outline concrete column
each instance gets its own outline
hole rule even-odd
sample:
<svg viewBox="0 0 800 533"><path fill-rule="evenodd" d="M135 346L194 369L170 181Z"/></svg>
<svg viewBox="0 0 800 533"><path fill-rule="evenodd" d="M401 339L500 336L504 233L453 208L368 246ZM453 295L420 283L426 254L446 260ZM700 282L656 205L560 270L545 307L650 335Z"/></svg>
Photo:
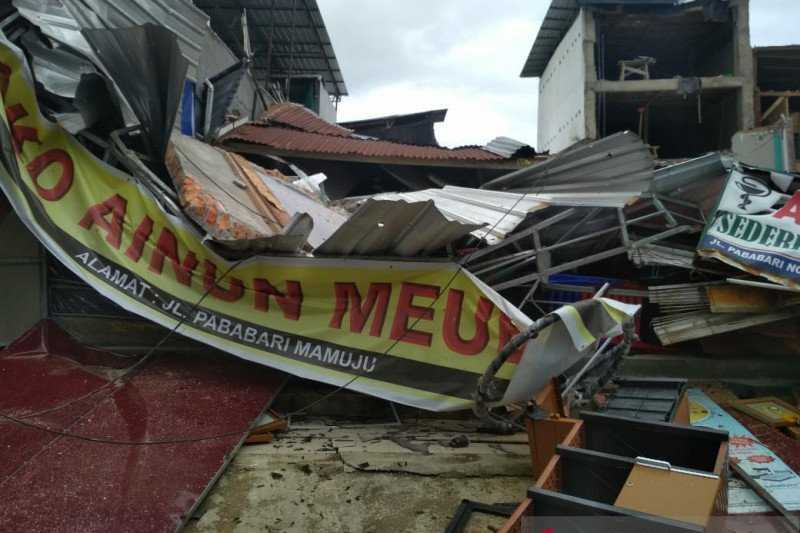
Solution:
<svg viewBox="0 0 800 533"><path fill-rule="evenodd" d="M734 59L735 75L743 79L743 85L739 95L739 129L750 129L755 127L755 74L753 54L750 40L749 11L749 0L731 0L734 20Z"/></svg>

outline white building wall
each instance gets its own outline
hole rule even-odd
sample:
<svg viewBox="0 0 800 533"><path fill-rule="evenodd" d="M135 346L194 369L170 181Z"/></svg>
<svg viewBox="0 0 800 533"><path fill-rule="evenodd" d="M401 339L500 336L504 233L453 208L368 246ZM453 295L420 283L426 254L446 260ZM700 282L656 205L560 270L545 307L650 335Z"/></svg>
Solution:
<svg viewBox="0 0 800 533"><path fill-rule="evenodd" d="M329 122L333 123L337 123L337 110L331 101L330 95L325 88L325 85L320 78L319 85L319 113L320 117Z"/></svg>
<svg viewBox="0 0 800 533"><path fill-rule="evenodd" d="M557 152L577 142L586 138L586 100L585 96L586 76L584 45L585 35L585 13L583 9L558 46L540 79L539 86L538 131L537 150L544 151Z"/></svg>

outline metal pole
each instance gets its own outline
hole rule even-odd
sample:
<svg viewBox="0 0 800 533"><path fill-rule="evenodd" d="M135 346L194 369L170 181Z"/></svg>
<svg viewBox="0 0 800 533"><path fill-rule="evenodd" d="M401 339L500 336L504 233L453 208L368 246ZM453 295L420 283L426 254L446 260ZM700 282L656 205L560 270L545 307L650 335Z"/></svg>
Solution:
<svg viewBox="0 0 800 533"><path fill-rule="evenodd" d="M593 365L595 361L603 352L611 341L611 338L606 338L600 347L595 352L581 369L568 383L565 387L562 393L562 398L566 398L571 389L576 385L583 376Z"/></svg>
<svg viewBox="0 0 800 533"><path fill-rule="evenodd" d="M294 53L295 28L296 22L296 8L297 0L293 0L291 14L292 20L290 32L290 52L289 65L287 71L287 75L285 87L285 95L287 100L291 102L290 93L290 85L293 71Z"/></svg>

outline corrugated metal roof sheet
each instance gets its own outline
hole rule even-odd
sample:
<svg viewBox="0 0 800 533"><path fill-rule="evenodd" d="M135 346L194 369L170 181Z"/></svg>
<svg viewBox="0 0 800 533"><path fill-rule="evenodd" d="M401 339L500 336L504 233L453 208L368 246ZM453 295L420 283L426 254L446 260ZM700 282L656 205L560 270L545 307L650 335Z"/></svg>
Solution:
<svg viewBox="0 0 800 533"><path fill-rule="evenodd" d="M449 220L479 226L473 233L476 237L486 240L489 244L497 243L519 226L529 213L545 208L551 205L531 195L447 186L442 189L431 189L419 191L398 193L387 193L376 195L372 199L412 202L425 202L432 201L438 210Z"/></svg>
<svg viewBox="0 0 800 533"><path fill-rule="evenodd" d="M352 137L353 131L326 121L307 108L299 104L290 102L285 102L270 106L262 116L262 121L296 128L306 132L327 135L343 137Z"/></svg>
<svg viewBox="0 0 800 533"><path fill-rule="evenodd" d="M529 214L555 205L564 206L580 205L585 206L622 207L630 198L611 194L598 197L561 195L556 203L552 197L447 186L443 188L401 193L384 193L370 197L348 221L326 242L316 250L314 254L329 255L359 255L364 256L387 255L411 256L439 251L451 242L469 234L492 245L500 242L517 229Z"/></svg>
<svg viewBox="0 0 800 533"><path fill-rule="evenodd" d="M723 157L719 152L713 152L697 158L656 170L652 184L651 192L691 202L699 206L705 214L709 214L713 209L726 180L729 168L734 164L728 157Z"/></svg>
<svg viewBox="0 0 800 533"><path fill-rule="evenodd" d="M451 242L469 234L481 226L474 224L466 224L449 220L438 210L433 201L408 203L404 201L368 199L330 238L314 251L315 255L401 256L406 257L428 254L441 249Z"/></svg>
<svg viewBox="0 0 800 533"><path fill-rule="evenodd" d="M459 161L475 161L486 162L507 160L502 157L477 147L466 147L454 149L403 144L380 140L372 140L354 137L345 137L300 131L283 127L268 126L250 123L240 126L223 136L219 142L228 143L236 141L270 147L282 153L303 153L358 156L368 158L394 158L402 160Z"/></svg>
<svg viewBox="0 0 800 533"><path fill-rule="evenodd" d="M523 151L530 152L532 156L535 154L535 150L529 145L520 141L504 136L500 136L489 142L484 148L489 151L498 155L508 158L514 157L518 152Z"/></svg>
<svg viewBox="0 0 800 533"><path fill-rule="evenodd" d="M623 193L638 194L649 191L654 173L654 160L648 148L639 137L631 132L621 132L596 141L578 144L541 163L536 164L497 178L484 185L483 188L522 191L537 193L593 193Z"/></svg>
<svg viewBox="0 0 800 533"><path fill-rule="evenodd" d="M149 22L165 27L175 33L182 53L190 63L188 76L194 80L204 47L209 19L204 13L195 7L191 0L173 0L167 3L161 0L138 0L134 2L114 2L106 0L59 0L59 2L44 2L40 0L14 0L14 5L21 15L39 27L45 35L57 41L67 44L88 57L95 58L92 49L80 33L80 29L122 28L144 24Z"/></svg>

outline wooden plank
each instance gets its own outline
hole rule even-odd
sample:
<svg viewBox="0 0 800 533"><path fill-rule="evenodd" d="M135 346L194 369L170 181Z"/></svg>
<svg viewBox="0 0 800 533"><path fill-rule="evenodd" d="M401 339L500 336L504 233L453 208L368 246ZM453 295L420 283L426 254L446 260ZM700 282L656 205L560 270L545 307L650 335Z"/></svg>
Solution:
<svg viewBox="0 0 800 533"><path fill-rule="evenodd" d="M780 109L783 113L781 114L789 114L789 102L787 96L781 96L764 112L761 118L762 124L768 124L772 122L770 119L773 113L774 113ZM780 119L780 115L776 118Z"/></svg>

